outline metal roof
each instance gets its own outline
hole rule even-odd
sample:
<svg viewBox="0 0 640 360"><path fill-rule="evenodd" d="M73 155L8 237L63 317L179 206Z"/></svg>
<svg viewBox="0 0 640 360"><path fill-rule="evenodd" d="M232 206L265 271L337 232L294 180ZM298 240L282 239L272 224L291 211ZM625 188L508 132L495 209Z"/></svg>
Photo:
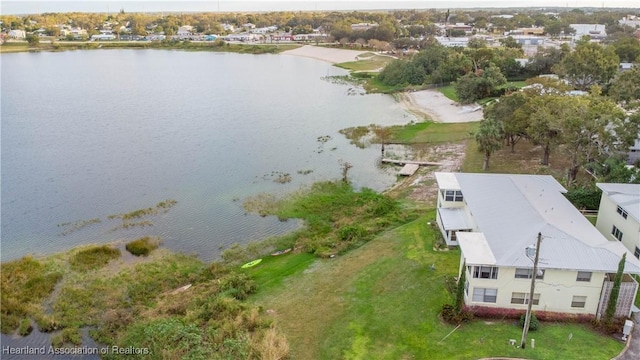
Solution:
<svg viewBox="0 0 640 360"><path fill-rule="evenodd" d="M622 253L628 253L625 272L640 273L640 263L621 243L607 240L562 194L567 191L551 176L545 175L479 174L453 173L460 186L466 203L476 225L476 231L482 232L498 266L516 266L531 267L533 262L525 256L525 248L535 243L539 232L542 233L543 239L540 248L541 268L549 268L615 272Z"/></svg>
<svg viewBox="0 0 640 360"><path fill-rule="evenodd" d="M596 186L602 190L611 200L626 211L633 218L640 223L640 184L601 183L597 183Z"/></svg>
<svg viewBox="0 0 640 360"><path fill-rule="evenodd" d="M443 227L447 230L472 229L473 225L469 220L464 208L458 207L454 208L438 208L438 212L442 221Z"/></svg>
<svg viewBox="0 0 640 360"><path fill-rule="evenodd" d="M487 265L496 265L496 260L486 239L483 233L473 232L457 232L457 240L461 249L465 255L465 259L468 265L470 264Z"/></svg>
<svg viewBox="0 0 640 360"><path fill-rule="evenodd" d="M439 189L452 190L459 190L460 186L458 182L454 173L449 173L435 172L435 177L438 184Z"/></svg>

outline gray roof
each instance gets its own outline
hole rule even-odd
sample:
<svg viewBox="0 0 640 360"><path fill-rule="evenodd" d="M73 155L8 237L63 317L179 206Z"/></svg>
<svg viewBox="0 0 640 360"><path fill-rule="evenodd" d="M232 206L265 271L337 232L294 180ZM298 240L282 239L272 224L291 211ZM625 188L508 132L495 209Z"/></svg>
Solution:
<svg viewBox="0 0 640 360"><path fill-rule="evenodd" d="M640 222L640 184L601 183L596 183L597 187L601 189L611 200L626 211L627 211L628 215L635 219L636 221Z"/></svg>
<svg viewBox="0 0 640 360"><path fill-rule="evenodd" d="M474 227L466 215L464 208L438 208L438 212L442 220L443 226L446 230L472 229Z"/></svg>
<svg viewBox="0 0 640 360"><path fill-rule="evenodd" d="M562 194L567 191L551 176L545 175L475 174L456 173L455 176L461 188L464 198L477 226L477 231L484 234L498 266L523 267L531 267L532 262L525 254L525 247L535 244L538 232L542 234L543 238L540 248L540 266L544 268L615 272L619 261L623 253L627 253L627 262L625 272L640 273L640 263L620 242L607 240Z"/></svg>

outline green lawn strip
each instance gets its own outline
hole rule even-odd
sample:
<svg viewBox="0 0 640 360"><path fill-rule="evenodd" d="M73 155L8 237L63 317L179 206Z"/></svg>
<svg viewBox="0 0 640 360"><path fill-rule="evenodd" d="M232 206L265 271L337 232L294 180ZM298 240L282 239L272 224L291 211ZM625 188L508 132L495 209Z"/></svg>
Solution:
<svg viewBox="0 0 640 360"><path fill-rule="evenodd" d="M458 102L458 98L454 85L447 85L449 86L439 87L438 89L441 93L451 100Z"/></svg>
<svg viewBox="0 0 640 360"><path fill-rule="evenodd" d="M362 60L340 63L335 65L335 66L352 71L374 71L384 67L389 63L395 59L386 56L372 55L371 57L363 58Z"/></svg>
<svg viewBox="0 0 640 360"><path fill-rule="evenodd" d="M277 256L265 256L259 264L253 267L243 270L251 279L255 281L258 288L258 294L271 292L271 290L279 288L282 284L284 279L301 272L308 268L317 258L317 257L309 253L288 253Z"/></svg>
<svg viewBox="0 0 640 360"><path fill-rule="evenodd" d="M457 123L446 123L420 122L406 125L391 127L391 131L390 142L401 143L437 143L456 142L465 140L471 138L473 133L478 130L479 122Z"/></svg>

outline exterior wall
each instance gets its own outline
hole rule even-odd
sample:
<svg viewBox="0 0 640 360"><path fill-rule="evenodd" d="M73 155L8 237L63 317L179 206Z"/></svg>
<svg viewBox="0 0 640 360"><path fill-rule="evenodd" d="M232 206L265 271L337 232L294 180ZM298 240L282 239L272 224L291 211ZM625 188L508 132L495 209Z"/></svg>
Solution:
<svg viewBox="0 0 640 360"><path fill-rule="evenodd" d="M622 240L623 244L633 255L636 247L640 248L640 223L629 215L625 220L621 215L617 213L617 204L610 199L607 194L603 192L601 199L596 225L596 227L608 240L615 241L619 241L612 234L612 229L614 225L623 233Z"/></svg>
<svg viewBox="0 0 640 360"><path fill-rule="evenodd" d="M630 317L632 306L634 303L638 287L638 283L628 275L625 275L624 280L621 284L617 302L616 305L616 311L613 317ZM603 316L609 301L610 294L613 287L613 281L605 281L602 293L602 301L598 313Z"/></svg>
<svg viewBox="0 0 640 360"><path fill-rule="evenodd" d="M540 294L539 304L531 306L534 311L543 311L578 314L590 314L595 315L598 309L605 273L593 273L590 282L576 282L577 271L545 269L544 279L536 279L536 284L534 294ZM465 296L465 303L469 306L479 306L527 310L527 304L511 304L512 292L530 293L531 279L525 279L515 278L515 268L500 268L497 279L473 279L473 274L468 271L466 275L469 282L468 292ZM498 289L496 303L472 302L473 289L477 287ZM585 308L578 308L570 307L574 296L586 296Z"/></svg>

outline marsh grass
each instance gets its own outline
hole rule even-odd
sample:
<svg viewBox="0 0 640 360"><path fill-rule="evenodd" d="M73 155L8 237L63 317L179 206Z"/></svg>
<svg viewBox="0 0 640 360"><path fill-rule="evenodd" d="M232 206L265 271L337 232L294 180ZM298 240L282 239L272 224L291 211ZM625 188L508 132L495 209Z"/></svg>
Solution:
<svg viewBox="0 0 640 360"><path fill-rule="evenodd" d="M154 238L147 236L134 240L126 244L125 247L127 251L136 256L148 256L151 252L159 247L160 243L160 239L153 237Z"/></svg>
<svg viewBox="0 0 640 360"><path fill-rule="evenodd" d="M139 226L143 227L146 226L151 226L154 224L149 220L140 220L144 217L167 213L171 208L177 204L177 201L173 199L167 199L156 204L155 206L136 210L127 213L119 214L112 214L107 217L109 220L120 219L122 220L122 228L129 228Z"/></svg>
<svg viewBox="0 0 640 360"><path fill-rule="evenodd" d="M27 256L17 260L1 264L0 270L1 286L0 294L2 306L1 316L1 332L8 334L13 332L20 327L22 332L26 331L26 325L22 322L27 316L35 317L41 304L52 292L58 282L62 277L62 273L53 267L31 257Z"/></svg>
<svg viewBox="0 0 640 360"><path fill-rule="evenodd" d="M78 251L70 257L69 262L70 265L73 270L82 272L97 269L104 266L112 260L119 258L121 254L120 250L106 245L102 246L98 246L92 247Z"/></svg>

